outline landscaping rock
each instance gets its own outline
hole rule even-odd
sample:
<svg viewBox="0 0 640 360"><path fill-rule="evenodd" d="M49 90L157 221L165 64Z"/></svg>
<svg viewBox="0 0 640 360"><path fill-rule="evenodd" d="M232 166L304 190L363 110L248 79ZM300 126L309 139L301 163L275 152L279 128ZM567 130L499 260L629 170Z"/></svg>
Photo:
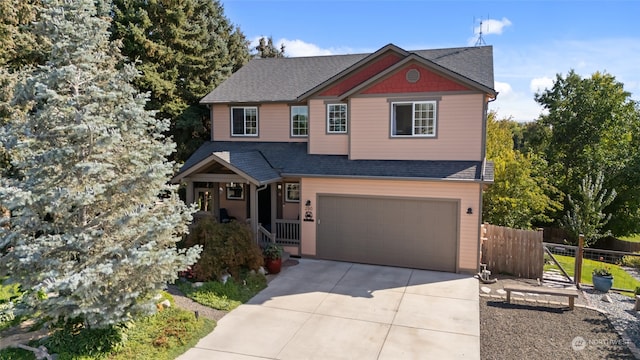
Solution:
<svg viewBox="0 0 640 360"><path fill-rule="evenodd" d="M611 297L607 294L605 294L601 299L601 301L603 301L608 303L612 303L612 301Z"/></svg>
<svg viewBox="0 0 640 360"><path fill-rule="evenodd" d="M195 282L191 285L195 288L198 288L203 286L205 284L202 282Z"/></svg>
<svg viewBox="0 0 640 360"><path fill-rule="evenodd" d="M502 289L499 289L495 291L500 295L506 295L506 291Z"/></svg>
<svg viewBox="0 0 640 360"><path fill-rule="evenodd" d="M172 306L171 305L170 301L165 299L165 300L160 303L160 306L161 304L164 308L168 308Z"/></svg>
<svg viewBox="0 0 640 360"><path fill-rule="evenodd" d="M487 294L491 292L491 289L488 287L483 286L483 287L480 288L480 289L482 292Z"/></svg>

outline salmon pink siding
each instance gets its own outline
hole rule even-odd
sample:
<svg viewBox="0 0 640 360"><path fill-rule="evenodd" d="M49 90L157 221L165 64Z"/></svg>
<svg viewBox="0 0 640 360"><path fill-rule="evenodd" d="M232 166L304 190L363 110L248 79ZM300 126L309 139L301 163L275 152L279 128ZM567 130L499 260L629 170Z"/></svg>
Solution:
<svg viewBox="0 0 640 360"><path fill-rule="evenodd" d="M300 203L290 202L284 202L282 206L283 208L282 215L284 220L299 220L300 218Z"/></svg>
<svg viewBox="0 0 640 360"><path fill-rule="evenodd" d="M234 217L239 221L244 222L247 217L247 210L246 200L231 200L226 198L225 192L220 193L220 208L226 208L229 216ZM248 190L248 186L245 186L245 194ZM225 184L220 184L224 188Z"/></svg>
<svg viewBox="0 0 640 360"><path fill-rule="evenodd" d="M456 261L458 272L477 273L479 264L479 246L481 202L480 195L481 184L446 181L421 182L413 181L385 180L350 179L304 178L301 181L301 201L311 200L314 207L318 202L318 194L340 194L421 198L426 199L451 199L460 201L458 252ZM316 222L301 222L301 255L316 256ZM472 214L465 213L468 208L474 209ZM313 214L317 219L321 219L322 214Z"/></svg>
<svg viewBox="0 0 640 360"><path fill-rule="evenodd" d="M290 110L290 105L283 103L277 103L275 104L247 105L237 105L240 106L257 106L258 110L258 136L231 136L231 118L230 109L236 105L213 105L211 112L213 124L213 141L231 141L235 140L240 141L295 142L306 142L308 137L291 137Z"/></svg>
<svg viewBox="0 0 640 360"><path fill-rule="evenodd" d="M442 95L437 103L436 128L436 136L432 138L412 137L391 137L391 100L387 97L355 97L350 100L350 131L349 154L351 160L371 159L394 160L470 160L481 161L482 154L484 94L469 94ZM416 96L416 100L429 99L426 95ZM411 98L411 96L403 96L403 101Z"/></svg>
<svg viewBox="0 0 640 360"><path fill-rule="evenodd" d="M311 100L308 102L309 110L309 154L348 155L348 134L328 134L327 131L326 105L324 100ZM350 120L348 114L347 124L348 128ZM347 128L347 133L351 131ZM351 112L348 108L347 113Z"/></svg>

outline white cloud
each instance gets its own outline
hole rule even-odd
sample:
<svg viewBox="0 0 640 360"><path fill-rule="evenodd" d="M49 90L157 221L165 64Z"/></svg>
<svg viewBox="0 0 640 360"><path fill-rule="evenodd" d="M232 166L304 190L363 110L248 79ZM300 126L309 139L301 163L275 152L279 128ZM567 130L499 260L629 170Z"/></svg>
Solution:
<svg viewBox="0 0 640 360"><path fill-rule="evenodd" d="M317 45L300 40L299 39L291 40L285 38L278 40L278 44L284 44L285 48L285 54L290 57L312 56L327 55L334 55L335 51L331 49L323 49Z"/></svg>
<svg viewBox="0 0 640 360"><path fill-rule="evenodd" d="M516 121L532 121L536 119L540 113L540 107L536 104L531 95L526 91L520 91L516 89L509 83L506 82L494 81L495 90L498 91L498 95L495 101L490 103L489 106L490 110L496 111L499 119L506 118L510 118Z"/></svg>
<svg viewBox="0 0 640 360"><path fill-rule="evenodd" d="M290 57L296 57L319 56L325 55L348 54L352 54L358 52L372 52L368 50L357 51L354 49L346 47L339 47L323 48L315 44L298 39L292 39L282 38L274 41L274 46L280 48L283 44L285 47L285 56ZM260 38L267 36L256 36L250 40L250 48L253 49L258 45Z"/></svg>
<svg viewBox="0 0 640 360"><path fill-rule="evenodd" d="M499 92L500 96L507 96L512 93L513 89L509 83L496 81L494 82L495 90Z"/></svg>
<svg viewBox="0 0 640 360"><path fill-rule="evenodd" d="M479 35L481 29L483 34L483 35L496 34L500 35L505 27L512 25L511 21L504 17L500 20L492 19L483 20L480 25L476 26L474 29L474 34Z"/></svg>
<svg viewBox="0 0 640 360"><path fill-rule="evenodd" d="M543 91L547 89L551 89L553 86L555 79L545 76L542 77L534 78L530 81L530 91L533 93L537 93Z"/></svg>
<svg viewBox="0 0 640 360"><path fill-rule="evenodd" d="M467 41L468 45L472 45L476 44L479 39L480 32L482 29L482 35L501 35L506 27L512 25L511 21L506 18L502 18L501 20L493 19L488 19L484 20L478 25L474 27L474 37L468 39Z"/></svg>
<svg viewBox="0 0 640 360"><path fill-rule="evenodd" d="M515 120L528 121L536 119L544 110L534 99L534 93L545 88L551 89L557 73L565 76L573 68L581 77L590 77L595 71L607 72L624 84L624 89L632 93L632 99L640 100L640 77L637 68L637 63L629 60L637 58L640 53L640 39L628 38L605 38L586 41L551 41L511 48L500 46L494 47L494 57L495 85L497 90L500 83L509 83L512 93L501 93L491 107L494 111L497 107L501 116L507 117L512 116Z"/></svg>

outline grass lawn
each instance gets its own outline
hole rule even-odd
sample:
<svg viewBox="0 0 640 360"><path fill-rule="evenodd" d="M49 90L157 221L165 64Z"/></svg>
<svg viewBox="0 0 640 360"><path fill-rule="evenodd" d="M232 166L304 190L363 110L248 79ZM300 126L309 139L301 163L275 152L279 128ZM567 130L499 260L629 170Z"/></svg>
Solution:
<svg viewBox="0 0 640 360"><path fill-rule="evenodd" d="M64 335L55 341L53 345L48 344L49 352L58 354L58 360L73 359L144 360L173 359L195 345L198 340L213 330L216 322L202 317L196 319L193 312L174 307L170 307L151 316L141 318L132 323L123 331L126 341L114 349L106 349L104 332L85 333L81 332L70 336ZM7 360L30 360L35 358L32 352L13 348L0 351L0 359ZM32 343L31 346L38 347L39 343ZM72 352L71 345L75 348Z"/></svg>
<svg viewBox="0 0 640 360"><path fill-rule="evenodd" d="M640 234L637 234L633 235L620 237L616 237L620 240L631 242L640 242Z"/></svg>
<svg viewBox="0 0 640 360"><path fill-rule="evenodd" d="M613 276L614 279L613 288L626 289L633 291L636 287L640 286L640 282L623 270L620 266L616 265L588 259L583 259L581 279L581 283L592 284L592 271L597 267L608 267ZM554 256L567 272L570 276L574 276L575 259L574 257L559 255L554 255ZM553 269L558 269L554 263L544 265L544 270Z"/></svg>
<svg viewBox="0 0 640 360"><path fill-rule="evenodd" d="M20 323L21 318L14 317L13 312L9 303L12 300L20 296L19 285L17 284L8 285L4 284L5 278L0 278L0 331L5 329L16 325Z"/></svg>
<svg viewBox="0 0 640 360"><path fill-rule="evenodd" d="M244 280L234 280L231 278L224 284L218 281L212 281L206 282L200 287L193 287L191 283L187 282L177 282L176 284L185 295L191 299L203 305L211 307L215 309L229 311L234 309L250 299L267 286L266 279L263 275L257 274L248 274Z"/></svg>

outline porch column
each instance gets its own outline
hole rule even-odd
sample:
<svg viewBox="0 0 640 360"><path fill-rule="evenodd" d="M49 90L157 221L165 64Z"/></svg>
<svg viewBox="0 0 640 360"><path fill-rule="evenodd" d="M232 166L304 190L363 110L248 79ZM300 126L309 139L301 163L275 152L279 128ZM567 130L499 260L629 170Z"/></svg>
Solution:
<svg viewBox="0 0 640 360"><path fill-rule="evenodd" d="M188 205L192 205L190 204L194 203L194 182L189 179L185 179L187 180L186 195L186 204Z"/></svg>
<svg viewBox="0 0 640 360"><path fill-rule="evenodd" d="M253 232L256 239L258 234L258 195L257 188L255 184L251 183L250 186L250 202L249 207L250 205L251 223L251 228Z"/></svg>
<svg viewBox="0 0 640 360"><path fill-rule="evenodd" d="M276 234L277 232L277 226L276 222L277 216L277 207L280 206L277 202L277 183L272 183L270 187L271 193L271 222L272 226L271 233Z"/></svg>
<svg viewBox="0 0 640 360"><path fill-rule="evenodd" d="M214 185L213 198L214 202L213 209L214 215L218 222L219 220L220 222L220 204L221 198L220 187L220 183L218 182L214 182L213 185Z"/></svg>

